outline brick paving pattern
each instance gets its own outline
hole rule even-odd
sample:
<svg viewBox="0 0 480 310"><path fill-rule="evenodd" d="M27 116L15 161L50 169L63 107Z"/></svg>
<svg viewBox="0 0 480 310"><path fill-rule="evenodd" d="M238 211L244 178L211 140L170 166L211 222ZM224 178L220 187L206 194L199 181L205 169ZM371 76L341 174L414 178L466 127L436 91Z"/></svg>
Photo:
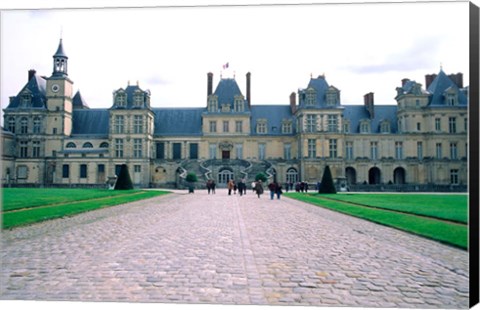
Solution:
<svg viewBox="0 0 480 310"><path fill-rule="evenodd" d="M218 189L214 196L198 190L193 194L178 192L165 196L91 212L68 218L46 222L2 232L1 285L0 298L6 300L49 300L235 304L426 308L468 308L468 253L436 242L286 198L271 200L265 194L259 199L249 191L246 196L228 196L226 190Z"/></svg>

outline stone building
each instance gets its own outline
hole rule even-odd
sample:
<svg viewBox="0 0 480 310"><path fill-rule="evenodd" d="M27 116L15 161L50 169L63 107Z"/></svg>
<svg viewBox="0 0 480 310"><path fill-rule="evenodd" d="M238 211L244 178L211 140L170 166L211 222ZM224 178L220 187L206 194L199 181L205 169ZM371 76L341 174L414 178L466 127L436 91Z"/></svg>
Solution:
<svg viewBox="0 0 480 310"><path fill-rule="evenodd" d="M348 184L350 189L371 190L466 190L467 170L468 87L464 87L461 73L450 75L442 72L426 75L425 88L419 83L404 78L397 88L396 105L375 105L373 92L366 94L361 105L342 105L339 89L329 84L323 75L310 79L307 86L290 95L290 104L268 105L253 105L251 98L251 74L247 73L245 96L234 78L221 78L214 91L213 74L207 73L207 92L205 108L160 108L162 102L151 105L152 94L137 84L115 90L110 108L91 109L79 92L74 93L73 83L68 74L68 59L61 40L53 58L53 72L50 77L40 76L33 70L29 70L27 84L10 101L4 111L4 127L2 131L2 179L4 185L79 186L104 186L108 178L116 175L121 164L127 164L134 184L139 187L180 187L187 172L195 172L201 180L214 179L221 185L231 178L252 180L260 172L282 183L304 181L314 184L321 179L325 165L329 166L338 184Z"/></svg>

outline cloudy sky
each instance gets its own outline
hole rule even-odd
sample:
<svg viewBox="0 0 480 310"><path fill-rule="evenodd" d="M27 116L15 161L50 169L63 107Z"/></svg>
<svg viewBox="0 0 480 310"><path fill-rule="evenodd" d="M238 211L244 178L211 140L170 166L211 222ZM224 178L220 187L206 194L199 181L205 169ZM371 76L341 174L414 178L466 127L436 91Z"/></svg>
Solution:
<svg viewBox="0 0 480 310"><path fill-rule="evenodd" d="M81 9L60 9L62 4L53 3L49 6L57 9L8 9L1 12L1 108L8 106L8 97L16 95L26 83L29 69L35 69L39 75L52 75L52 57L62 36L65 51L69 58L69 76L74 82L74 91L79 90L91 108L109 108L112 104L112 91L138 82L141 88L151 90L153 107L206 107L207 72L214 73L214 88L221 77L235 77L245 96L245 73L251 72L252 104L288 104L290 93L306 87L311 76L325 75L328 83L340 89L342 104L363 104L363 94L375 92L375 104L395 104L396 87L400 86L401 79L408 78L424 84L424 74L438 73L442 65L446 74L464 72L464 84L468 86L468 25L468 2L342 4L290 5L259 5L224 6L232 2L198 2L223 6L161 7L173 1L129 2L130 8L118 8L96 8L92 5ZM226 71L221 68L227 61L230 65Z"/></svg>

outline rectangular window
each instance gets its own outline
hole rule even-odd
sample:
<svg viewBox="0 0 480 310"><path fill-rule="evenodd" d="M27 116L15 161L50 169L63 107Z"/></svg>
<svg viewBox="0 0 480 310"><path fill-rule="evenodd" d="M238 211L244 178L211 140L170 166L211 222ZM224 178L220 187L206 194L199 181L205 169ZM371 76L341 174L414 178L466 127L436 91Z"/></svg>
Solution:
<svg viewBox="0 0 480 310"><path fill-rule="evenodd" d="M337 139L329 139L329 157L332 158L337 158Z"/></svg>
<svg viewBox="0 0 480 310"><path fill-rule="evenodd" d="M378 142L371 142L370 145L370 151L371 159L375 160L378 159Z"/></svg>
<svg viewBox="0 0 480 310"><path fill-rule="evenodd" d="M308 153L307 153L309 158L316 158L316 140L314 139L308 139L307 143L308 145Z"/></svg>
<svg viewBox="0 0 480 310"><path fill-rule="evenodd" d="M209 158L212 159L216 159L216 157L217 145L215 144L209 144Z"/></svg>
<svg viewBox="0 0 480 310"><path fill-rule="evenodd" d="M331 132L337 132L338 130L338 119L337 115L328 115L328 120L327 118L328 124L328 131Z"/></svg>
<svg viewBox="0 0 480 310"><path fill-rule="evenodd" d="M289 143L285 143L284 146L284 159L286 160L290 160L291 158L291 144Z"/></svg>
<svg viewBox="0 0 480 310"><path fill-rule="evenodd" d="M87 165L85 164L81 164L80 167L80 178L87 178Z"/></svg>
<svg viewBox="0 0 480 310"><path fill-rule="evenodd" d="M141 158L142 156L142 139L134 139L134 145L133 154L135 158Z"/></svg>
<svg viewBox="0 0 480 310"><path fill-rule="evenodd" d="M417 131L421 131L421 123L417 123Z"/></svg>
<svg viewBox="0 0 480 310"><path fill-rule="evenodd" d="M69 178L69 166L68 164L64 164L62 167L62 178Z"/></svg>
<svg viewBox="0 0 480 310"><path fill-rule="evenodd" d="M123 139L115 139L115 157L118 158L123 158L124 156L124 146Z"/></svg>
<svg viewBox="0 0 480 310"><path fill-rule="evenodd" d="M440 132L441 130L441 119L439 118L435 118L435 131Z"/></svg>
<svg viewBox="0 0 480 310"><path fill-rule="evenodd" d="M403 142L395 142L395 155L396 159L403 159Z"/></svg>
<svg viewBox="0 0 480 310"><path fill-rule="evenodd" d="M223 121L223 132L229 132L229 121Z"/></svg>
<svg viewBox="0 0 480 310"><path fill-rule="evenodd" d="M289 134L293 132L292 127L292 122L290 121L284 121L282 124L282 133L287 134Z"/></svg>
<svg viewBox="0 0 480 310"><path fill-rule="evenodd" d="M26 158L28 155L28 145L27 141L20 141L20 145L19 152L20 152L19 157L24 158Z"/></svg>
<svg viewBox="0 0 480 310"><path fill-rule="evenodd" d="M440 143L436 143L436 157L437 159L441 159L442 157L442 144Z"/></svg>
<svg viewBox="0 0 480 310"><path fill-rule="evenodd" d="M182 155L181 148L181 143L173 143L172 147L173 149L173 159L181 159Z"/></svg>
<svg viewBox="0 0 480 310"><path fill-rule="evenodd" d="M423 143L421 142L417 142L417 155L418 159L422 160L423 158Z"/></svg>
<svg viewBox="0 0 480 310"><path fill-rule="evenodd" d="M316 115L311 114L307 114L306 117L306 132L315 132L316 130L317 123L316 120Z"/></svg>
<svg viewBox="0 0 480 310"><path fill-rule="evenodd" d="M141 172L141 165L134 165L134 172L139 173Z"/></svg>
<svg viewBox="0 0 480 310"><path fill-rule="evenodd" d="M98 164L98 173L104 173L105 171L105 165L103 164Z"/></svg>
<svg viewBox="0 0 480 310"><path fill-rule="evenodd" d="M343 129L344 133L350 133L350 123L346 122L343 124Z"/></svg>
<svg viewBox="0 0 480 310"><path fill-rule="evenodd" d="M142 134L143 132L143 116L141 115L135 115L134 118L134 133L137 134Z"/></svg>
<svg viewBox="0 0 480 310"><path fill-rule="evenodd" d="M262 143L261 143L257 146L259 146L259 158L260 160L264 160L266 156L266 144Z"/></svg>
<svg viewBox="0 0 480 310"><path fill-rule="evenodd" d="M263 121L261 121L257 123L257 133L262 134L266 134L267 132L267 123Z"/></svg>
<svg viewBox="0 0 480 310"><path fill-rule="evenodd" d="M216 121L210 121L209 124L209 131L212 132L212 133L217 131L216 126L217 122L216 124Z"/></svg>
<svg viewBox="0 0 480 310"><path fill-rule="evenodd" d="M165 143L163 142L157 142L156 145L156 158L159 159L165 159Z"/></svg>
<svg viewBox="0 0 480 310"><path fill-rule="evenodd" d="M450 181L452 185L458 185L459 183L459 173L458 169L454 169L450 170Z"/></svg>
<svg viewBox="0 0 480 310"><path fill-rule="evenodd" d="M456 133L456 118L454 117L450 117L449 120L449 133Z"/></svg>
<svg viewBox="0 0 480 310"><path fill-rule="evenodd" d="M352 160L354 155L353 154L353 142L346 142L346 159L351 160Z"/></svg>
<svg viewBox="0 0 480 310"><path fill-rule="evenodd" d="M32 144L33 144L32 153L32 157L36 158L40 157L40 141L33 141Z"/></svg>
<svg viewBox="0 0 480 310"><path fill-rule="evenodd" d="M124 132L124 116L120 115L116 115L115 118L114 129L114 133L119 134L125 133Z"/></svg>
<svg viewBox="0 0 480 310"><path fill-rule="evenodd" d="M55 136L57 133L57 128L53 128L52 132Z"/></svg>
<svg viewBox="0 0 480 310"><path fill-rule="evenodd" d="M122 165L115 165L115 175L118 176L120 175L120 173Z"/></svg>
<svg viewBox="0 0 480 310"><path fill-rule="evenodd" d="M236 154L235 154L237 159L243 159L243 144L236 144L235 146L235 150Z"/></svg>
<svg viewBox="0 0 480 310"><path fill-rule="evenodd" d="M457 143L450 143L450 155L451 159L457 159L458 157Z"/></svg>
<svg viewBox="0 0 480 310"><path fill-rule="evenodd" d="M28 170L27 166L18 166L17 169L17 178L20 179L27 179L28 177Z"/></svg>
<svg viewBox="0 0 480 310"><path fill-rule="evenodd" d="M189 148L190 148L189 152L190 150L190 159L198 159L198 144L196 143L190 143Z"/></svg>
<svg viewBox="0 0 480 310"><path fill-rule="evenodd" d="M237 121L235 122L236 132L238 133L242 133L243 131L243 122L241 121Z"/></svg>
<svg viewBox="0 0 480 310"><path fill-rule="evenodd" d="M467 132L468 132L468 118L465 118L464 121L464 131Z"/></svg>

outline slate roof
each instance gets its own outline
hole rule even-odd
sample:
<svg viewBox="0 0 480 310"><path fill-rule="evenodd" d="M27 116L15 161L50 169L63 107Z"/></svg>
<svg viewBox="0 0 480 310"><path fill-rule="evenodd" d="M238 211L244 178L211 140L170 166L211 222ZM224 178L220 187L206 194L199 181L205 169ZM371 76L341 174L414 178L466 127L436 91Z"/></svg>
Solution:
<svg viewBox="0 0 480 310"><path fill-rule="evenodd" d="M61 57L68 58L64 50L63 46L62 39L60 39L59 45L56 52L53 56L54 57Z"/></svg>
<svg viewBox="0 0 480 310"><path fill-rule="evenodd" d="M230 104L231 110L234 111L234 98L237 94L243 96L243 95L235 79L229 78L222 78L219 82L213 94L218 96L218 104L220 109L223 104ZM245 104L245 110L249 110L247 104Z"/></svg>
<svg viewBox="0 0 480 310"><path fill-rule="evenodd" d="M207 110L204 108L154 108L151 110L155 113L154 128L154 135L161 136L202 136L202 113Z"/></svg>
<svg viewBox="0 0 480 310"><path fill-rule="evenodd" d="M13 108L17 108L21 107L22 97L21 99L21 94L26 90L30 91L32 95L31 105L28 106L28 108L42 108L46 109L46 78L36 75L34 75L27 83L17 95L9 104L6 109Z"/></svg>
<svg viewBox="0 0 480 310"><path fill-rule="evenodd" d="M447 89L451 88L455 89L458 93L458 105L462 106L466 106L468 104L468 100L466 95L464 91L460 90L456 84L441 70L440 72L427 89L431 96L429 104L431 106L446 106L447 104L446 99L445 101L444 93Z"/></svg>
<svg viewBox="0 0 480 310"><path fill-rule="evenodd" d="M144 99L142 108L149 107L147 96L149 96L150 96L150 91L148 90L145 91L141 89L138 85L130 85L125 89L120 88L117 92L122 90L126 93L127 99L127 103L126 107L119 107L114 104L112 107L114 109L118 109L116 108L123 109L130 109L139 108L134 106L134 96L137 91L142 91L140 92L144 93ZM146 97L145 94L147 95Z"/></svg>
<svg viewBox="0 0 480 310"><path fill-rule="evenodd" d="M108 136L109 132L109 109L76 109L78 110L73 110L72 121L73 122L72 135L93 135Z"/></svg>
<svg viewBox="0 0 480 310"><path fill-rule="evenodd" d="M73 110L74 109L89 109L89 107L88 105L82 96L79 90L77 92L72 99Z"/></svg>
<svg viewBox="0 0 480 310"><path fill-rule="evenodd" d="M362 119L370 119L371 130L371 133L380 133L380 125L382 121L387 120L390 122L390 133L398 133L397 123L397 119L396 115L397 111L397 105L374 105L374 118L371 120L370 116L364 105L343 105L344 109L343 115L345 120L350 120L350 133L360 133L360 122Z"/></svg>
<svg viewBox="0 0 480 310"><path fill-rule="evenodd" d="M294 117L291 112L291 109L289 105L256 105L251 107L251 135L291 135L289 134L282 134L282 121L285 119L292 121L292 134L296 134L296 122L294 121ZM259 119L267 119L267 134L257 134L256 129L256 124Z"/></svg>

